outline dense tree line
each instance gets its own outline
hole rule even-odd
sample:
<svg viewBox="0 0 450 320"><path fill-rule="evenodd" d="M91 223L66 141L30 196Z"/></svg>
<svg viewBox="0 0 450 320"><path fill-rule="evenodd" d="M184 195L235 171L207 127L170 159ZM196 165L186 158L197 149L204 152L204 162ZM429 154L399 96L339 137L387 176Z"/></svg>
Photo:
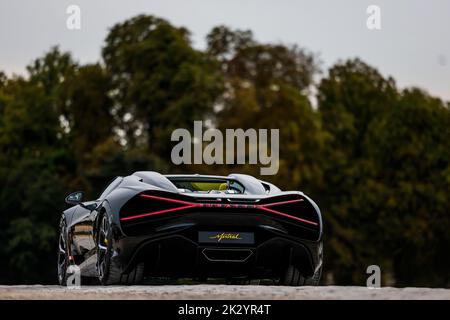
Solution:
<svg viewBox="0 0 450 320"><path fill-rule="evenodd" d="M60 212L66 208L62 198L71 191L81 189L86 191L88 198L95 198L107 182L115 176L129 174L136 170L158 170L162 172L247 173L259 176L259 167L254 165L216 165L174 166L170 160L170 134L176 128L192 129L193 120L204 120L218 128L280 128L280 168L277 175L261 177L277 184L284 189L299 189L317 199L325 219L325 281L341 284L364 284L366 267L372 264L380 265L385 283L399 285L450 286L450 232L450 207L447 195L450 188L450 105L418 88L398 89L393 79L384 77L377 70L358 59L342 61L323 72L316 56L299 47L257 42L250 31L232 30L223 26L215 27L207 37L207 47L204 51L193 49L187 29L175 27L165 20L150 16L138 16L112 27L102 48L102 60L96 64L80 65L71 56L55 47L27 67L27 75L8 77L0 73L0 283L54 283L56 278L56 235ZM317 105L312 104L314 94Z"/></svg>

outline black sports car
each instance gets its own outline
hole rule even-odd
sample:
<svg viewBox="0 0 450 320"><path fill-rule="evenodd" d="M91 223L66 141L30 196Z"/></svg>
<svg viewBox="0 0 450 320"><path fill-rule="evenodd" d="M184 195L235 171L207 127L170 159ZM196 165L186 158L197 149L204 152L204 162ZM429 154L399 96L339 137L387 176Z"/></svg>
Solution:
<svg viewBox="0 0 450 320"><path fill-rule="evenodd" d="M156 172L141 171L125 177L118 177L111 182L96 201L82 202L83 192L75 192L66 197L66 202L75 205L63 212L61 220L58 254L58 278L61 285L66 285L69 265L78 265L83 280L97 279L103 284L136 284L145 278L190 278L204 280L208 278L224 278L230 283L247 283L251 280L270 279L285 285L317 285L321 277L322 263L322 222L320 210L314 202L301 192L283 192L274 185L244 174L232 174L228 176L186 175L162 175Z"/></svg>

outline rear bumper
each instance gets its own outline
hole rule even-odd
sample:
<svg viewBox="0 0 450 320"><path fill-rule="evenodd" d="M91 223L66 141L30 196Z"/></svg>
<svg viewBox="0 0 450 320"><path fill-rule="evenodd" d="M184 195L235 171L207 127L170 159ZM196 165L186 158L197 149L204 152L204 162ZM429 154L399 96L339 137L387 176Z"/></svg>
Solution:
<svg viewBox="0 0 450 320"><path fill-rule="evenodd" d="M158 277L238 277L245 276L258 278L265 277L280 277L288 265L293 264L306 276L312 276L322 263L322 242L320 237L315 239L311 231L295 225L291 225L259 215L223 215L219 217L215 214L210 216L206 214L199 215L193 214L126 227L127 236L123 235L117 237L114 243L115 253L113 259L122 266L125 273L131 270L136 264L144 262L146 275ZM207 243L199 242L199 231L247 232L254 235L254 242L245 244L239 244L227 242Z"/></svg>

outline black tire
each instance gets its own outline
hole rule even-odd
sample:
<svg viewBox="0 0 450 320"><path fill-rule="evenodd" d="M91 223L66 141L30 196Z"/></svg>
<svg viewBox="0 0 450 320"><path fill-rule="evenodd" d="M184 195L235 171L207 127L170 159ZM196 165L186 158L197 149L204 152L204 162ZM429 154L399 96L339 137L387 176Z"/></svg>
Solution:
<svg viewBox="0 0 450 320"><path fill-rule="evenodd" d="M287 269L284 276L280 281L280 285L293 286L318 286L319 284L322 272L322 266L317 270L312 277L304 277L299 269L298 269L291 264Z"/></svg>
<svg viewBox="0 0 450 320"><path fill-rule="evenodd" d="M280 284L282 285L289 286L303 286L305 283L306 279L301 273L299 269L292 265L289 265L284 275L280 280Z"/></svg>
<svg viewBox="0 0 450 320"><path fill-rule="evenodd" d="M101 217L97 234L97 271L99 280L102 285L131 285L140 283L143 279L144 271L144 263L139 264L130 272L126 274L122 273L122 268L111 259L113 252L113 244L112 229L108 214L104 213Z"/></svg>
<svg viewBox="0 0 450 320"><path fill-rule="evenodd" d="M64 216L60 219L59 232L58 246L57 255L57 263L58 283L62 286L67 286L67 280L68 276L67 269L69 265L68 241L67 237L66 228L66 222Z"/></svg>
<svg viewBox="0 0 450 320"><path fill-rule="evenodd" d="M322 273L322 265L314 274L311 278L307 278L304 285L309 286L317 286L319 285Z"/></svg>
<svg viewBox="0 0 450 320"><path fill-rule="evenodd" d="M316 271L312 277L306 279L305 284L305 285L310 286L318 286L320 282L322 274L323 262L323 245L322 241L319 245L319 256L321 263L320 267Z"/></svg>

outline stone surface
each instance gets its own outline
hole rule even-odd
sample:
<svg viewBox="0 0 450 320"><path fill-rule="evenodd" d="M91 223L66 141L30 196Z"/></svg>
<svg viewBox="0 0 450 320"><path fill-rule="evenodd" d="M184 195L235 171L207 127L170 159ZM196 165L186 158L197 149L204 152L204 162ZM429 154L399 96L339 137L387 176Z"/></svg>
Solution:
<svg viewBox="0 0 450 320"><path fill-rule="evenodd" d="M84 286L78 289L70 289L58 286L29 285L23 286L0 286L0 299L106 299L229 299L299 299L350 299L354 300L369 299L445 299L450 300L450 289L412 288L398 288L386 287L378 289L369 289L365 287L352 287L330 286L308 287L256 286L251 285L245 286L200 284L202 285L158 285L136 286L111 286L107 287L97 286Z"/></svg>

